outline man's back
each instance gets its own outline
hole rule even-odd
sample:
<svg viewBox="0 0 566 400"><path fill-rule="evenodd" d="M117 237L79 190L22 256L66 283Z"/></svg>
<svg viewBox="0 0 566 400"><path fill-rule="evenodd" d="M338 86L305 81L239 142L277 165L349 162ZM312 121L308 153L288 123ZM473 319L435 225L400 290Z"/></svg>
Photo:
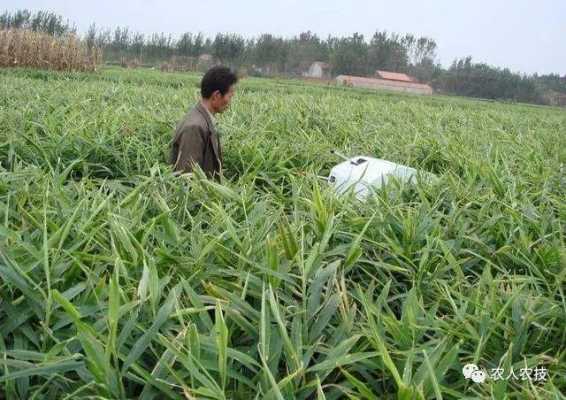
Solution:
<svg viewBox="0 0 566 400"><path fill-rule="evenodd" d="M186 172L190 172L194 169L194 164L198 164L208 177L220 175L221 171L221 163L222 157L220 143L213 123L207 111L201 103L188 112L184 118L178 125L174 134L170 157L170 163L173 164L175 171Z"/></svg>
<svg viewBox="0 0 566 400"><path fill-rule="evenodd" d="M231 99L234 93L234 87L238 80L237 76L228 68L220 66L215 66L205 73L201 82L201 100L185 117L178 125L173 138L170 157L170 162L176 172L191 172L195 165L199 165L208 177L214 177L218 179L222 173L222 153L220 143L214 125L213 116L228 109Z"/></svg>

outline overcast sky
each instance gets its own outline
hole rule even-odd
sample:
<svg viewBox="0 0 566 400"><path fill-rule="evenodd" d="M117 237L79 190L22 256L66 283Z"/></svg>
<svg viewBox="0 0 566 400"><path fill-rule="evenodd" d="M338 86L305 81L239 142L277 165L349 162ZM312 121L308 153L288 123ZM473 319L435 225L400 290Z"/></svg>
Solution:
<svg viewBox="0 0 566 400"><path fill-rule="evenodd" d="M234 32L249 37L268 32L289 37L309 29L324 38L329 34L346 35L358 32L370 37L377 30L427 36L435 39L438 45L438 61L447 66L456 58L472 55L475 61L508 67L517 72L559 73L566 76L566 0L482 0L468 1L446 0L365 1L303 0L274 1L268 0L205 0L98 0L94 1L36 0L0 0L0 10L14 11L21 8L51 10L73 21L81 32L85 32L92 21L100 27L128 26L133 30L146 33L157 32L171 33L176 36L185 31L198 32L211 36L218 32Z"/></svg>

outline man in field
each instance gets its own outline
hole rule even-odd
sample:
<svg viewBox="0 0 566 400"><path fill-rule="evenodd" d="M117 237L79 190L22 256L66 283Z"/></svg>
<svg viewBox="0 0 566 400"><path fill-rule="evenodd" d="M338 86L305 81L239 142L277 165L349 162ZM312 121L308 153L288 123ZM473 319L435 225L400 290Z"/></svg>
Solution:
<svg viewBox="0 0 566 400"><path fill-rule="evenodd" d="M201 100L194 108L187 113L183 120L179 122L175 131L170 154L170 162L173 166L174 170L180 173L192 172L197 164L209 178L219 179L222 173L222 152L219 139L215 127L215 114L223 112L229 107L238 78L230 69L220 66L216 66L207 71L201 82Z"/></svg>

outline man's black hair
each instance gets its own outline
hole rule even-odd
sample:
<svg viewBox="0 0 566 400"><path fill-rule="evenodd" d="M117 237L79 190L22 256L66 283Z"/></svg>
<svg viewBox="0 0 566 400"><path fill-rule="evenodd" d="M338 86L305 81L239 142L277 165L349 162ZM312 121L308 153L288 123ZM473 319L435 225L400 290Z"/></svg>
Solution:
<svg viewBox="0 0 566 400"><path fill-rule="evenodd" d="M228 68L223 66L215 66L207 71L201 81L201 94L203 98L208 99L217 89L223 95L225 95L233 84L237 83L238 79L235 73Z"/></svg>

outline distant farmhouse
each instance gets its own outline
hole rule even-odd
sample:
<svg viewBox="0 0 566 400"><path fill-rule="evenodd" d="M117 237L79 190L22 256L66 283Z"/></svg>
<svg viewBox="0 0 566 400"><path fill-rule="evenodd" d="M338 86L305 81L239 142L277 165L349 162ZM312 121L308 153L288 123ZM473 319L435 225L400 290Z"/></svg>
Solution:
<svg viewBox="0 0 566 400"><path fill-rule="evenodd" d="M430 95L434 92L429 85L420 83L414 78L402 73L383 71L379 70L375 72L375 78L370 78L344 75L340 75L336 77L336 82L341 85L363 88L388 90L426 95Z"/></svg>
<svg viewBox="0 0 566 400"><path fill-rule="evenodd" d="M303 76L308 78L327 79L331 78L330 68L329 64L324 62L316 61L311 64L308 70L303 73Z"/></svg>

